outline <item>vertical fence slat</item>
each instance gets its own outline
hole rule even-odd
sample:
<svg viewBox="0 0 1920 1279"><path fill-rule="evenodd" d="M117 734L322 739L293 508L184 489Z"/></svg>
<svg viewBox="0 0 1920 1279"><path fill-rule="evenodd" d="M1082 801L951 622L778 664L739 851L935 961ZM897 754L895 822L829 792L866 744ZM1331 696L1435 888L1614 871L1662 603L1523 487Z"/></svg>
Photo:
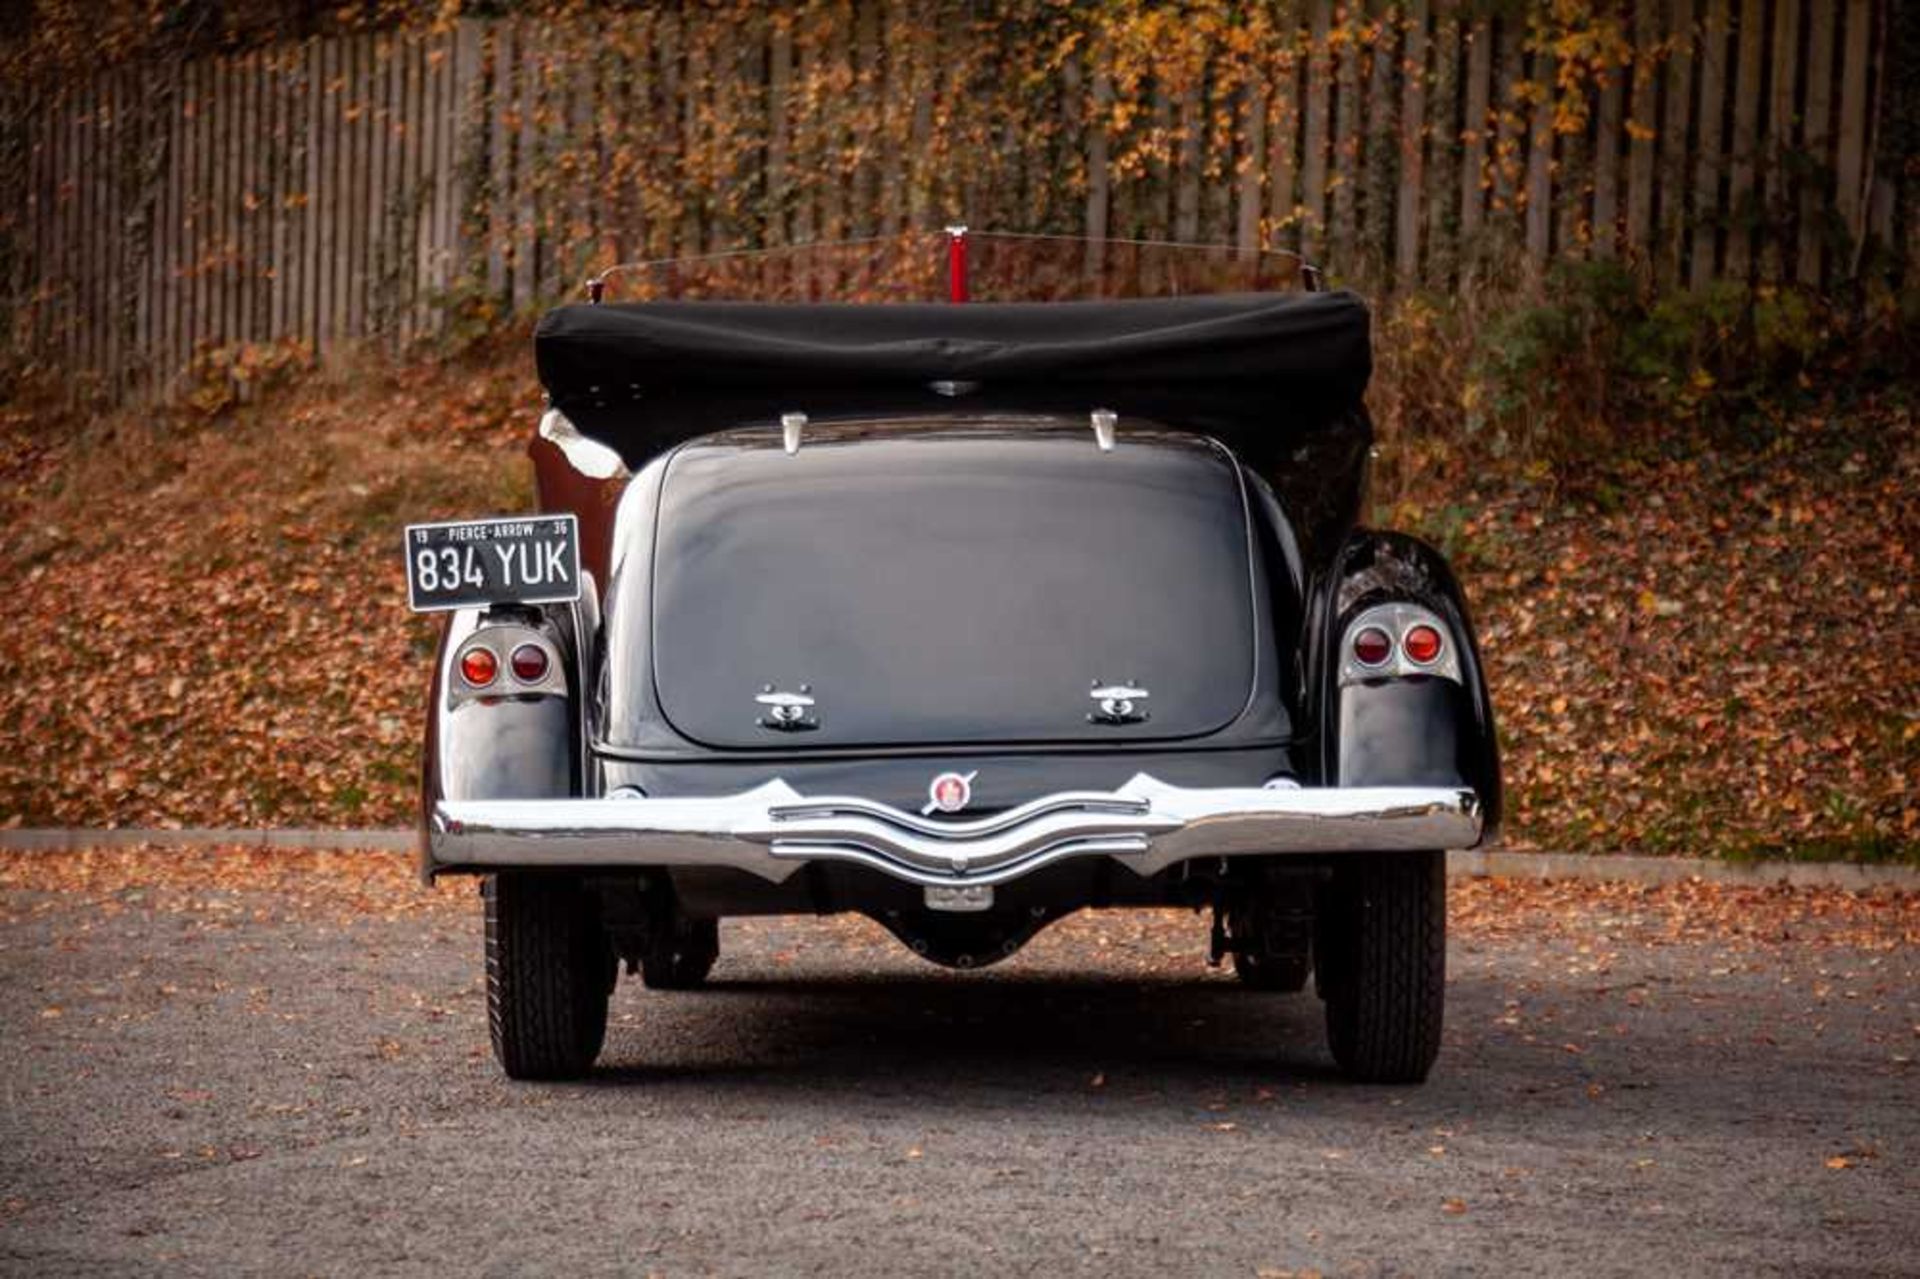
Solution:
<svg viewBox="0 0 1920 1279"><path fill-rule="evenodd" d="M392 39L383 33L369 36L369 61L365 82L364 134L368 150L365 161L366 185L362 206L367 230L364 255L365 295L363 318L355 332L383 348L388 337L391 318L390 237L389 217L393 191L390 82L392 63Z"/></svg>
<svg viewBox="0 0 1920 1279"><path fill-rule="evenodd" d="M1783 280L1791 276L1793 255L1792 224L1794 213L1789 166L1795 135L1796 76L1800 59L1799 34L1801 17L1799 0L1775 0L1774 24L1770 42L1772 65L1767 112L1767 138L1763 158L1766 180L1763 213L1758 226L1763 246L1762 274L1770 280Z"/></svg>
<svg viewBox="0 0 1920 1279"><path fill-rule="evenodd" d="M790 153L793 119L793 44L791 15L782 13L773 16L769 34L768 99L768 144L766 241L771 247L788 243L793 199L790 170Z"/></svg>
<svg viewBox="0 0 1920 1279"><path fill-rule="evenodd" d="M1520 202L1524 188L1528 133L1528 114L1524 97L1526 78L1526 55L1518 34L1526 19L1519 13L1508 13L1497 24L1494 50L1496 114L1491 163L1492 188L1489 203L1489 224L1501 236L1520 242Z"/></svg>
<svg viewBox="0 0 1920 1279"><path fill-rule="evenodd" d="M1530 76L1538 87L1526 123L1525 232L1527 252L1536 268L1544 268L1550 249L1550 234L1553 209L1553 160L1555 141L1553 126L1553 96L1556 77L1553 55L1544 50L1537 50L1530 57ZM1570 205L1576 200L1575 192L1563 189L1560 197Z"/></svg>
<svg viewBox="0 0 1920 1279"><path fill-rule="evenodd" d="M237 107L234 132L226 140L228 150L236 153L236 180L234 193L235 245L234 256L235 338L243 343L257 339L253 316L257 298L255 238L258 226L258 188L263 148L259 130L258 95L259 55L249 54L235 60Z"/></svg>
<svg viewBox="0 0 1920 1279"><path fill-rule="evenodd" d="M252 54L240 64L243 107L238 138L228 141L231 147L236 140L242 155L242 179L239 197L242 235L239 266L240 298L240 335L244 341L259 341L263 335L259 318L264 292L263 265L267 255L261 248L264 204L263 192L268 186L267 166L272 156L272 145L266 134L261 96L264 54Z"/></svg>
<svg viewBox="0 0 1920 1279"><path fill-rule="evenodd" d="M96 257L99 262L102 339L99 368L103 387L112 395L118 395L122 350L123 293L132 284L127 272L128 240L123 199L128 157L120 72L113 69L101 77L101 104L107 120L103 131L101 229L103 234Z"/></svg>
<svg viewBox="0 0 1920 1279"><path fill-rule="evenodd" d="M412 228L414 192L409 140L412 124L409 73L414 39L402 30L388 37L381 90L385 107L379 132L384 172L380 203L381 249L380 268L382 335L387 351L397 353L405 339L410 305L413 255Z"/></svg>
<svg viewBox="0 0 1920 1279"><path fill-rule="evenodd" d="M43 325L46 310L42 298L46 267L50 259L48 231L52 221L46 208L52 171L48 148L48 127L51 114L45 107L44 90L19 83L20 103L24 113L23 128L27 139L28 181L22 193L24 216L28 224L22 242L31 246L31 254L20 263L24 270L20 295L27 309L29 327L25 335L28 359L42 358L48 347Z"/></svg>
<svg viewBox="0 0 1920 1279"><path fill-rule="evenodd" d="M333 350L339 321L344 309L347 250L347 230L344 217L347 162L346 131L347 75L350 68L349 45L345 40L321 41L323 85L319 135L324 148L320 177L313 204L319 235L318 269L316 273L315 331L319 351L324 354Z"/></svg>
<svg viewBox="0 0 1920 1279"><path fill-rule="evenodd" d="M84 324L84 294L81 286L80 265L84 258L88 192L87 175L92 172L85 115L88 104L78 86L67 95L63 105L65 162L62 166L61 193L65 226L62 256L60 314L64 332L65 361L71 367L84 367L84 343L90 327Z"/></svg>
<svg viewBox="0 0 1920 1279"><path fill-rule="evenodd" d="M1691 258L1688 280L1697 289L1710 281L1717 265L1717 248L1724 207L1721 198L1721 175L1724 164L1724 91L1729 81L1727 52L1731 35L1730 0L1711 0L1701 30L1699 80Z"/></svg>
<svg viewBox="0 0 1920 1279"><path fill-rule="evenodd" d="M484 90L488 137L488 176L486 202L487 291L498 305L511 308L513 232L513 156L516 103L514 85L519 69L521 29L515 20L492 23L488 79Z"/></svg>
<svg viewBox="0 0 1920 1279"><path fill-rule="evenodd" d="M1658 0L1635 0L1631 101L1626 126L1629 136L1626 241L1630 254L1644 254L1652 242L1655 175L1655 143L1660 125L1658 96L1660 64L1653 51L1660 31L1657 22Z"/></svg>
<svg viewBox="0 0 1920 1279"><path fill-rule="evenodd" d="M1394 261L1396 222L1392 207L1399 165L1400 134L1397 121L1400 95L1393 82L1401 32L1398 6L1385 0L1375 0L1367 30L1372 38L1364 64L1366 80L1362 98L1363 114L1360 215L1359 234L1363 250L1359 257L1369 277L1388 278Z"/></svg>
<svg viewBox="0 0 1920 1279"><path fill-rule="evenodd" d="M169 69L172 91L167 121L170 152L165 203L160 225L163 243L160 342L156 356L157 372L154 387L156 394L168 395L174 386L181 363L180 334L188 284L185 274L187 237L190 219L192 139L191 124L192 69L182 60Z"/></svg>
<svg viewBox="0 0 1920 1279"><path fill-rule="evenodd" d="M1809 12L1802 146L1810 171L1801 184L1797 277L1803 285L1818 286L1824 278L1824 252L1827 242L1827 223L1834 158L1831 149L1832 127L1832 69L1835 46L1837 10L1833 4L1816 1Z"/></svg>
<svg viewBox="0 0 1920 1279"><path fill-rule="evenodd" d="M910 115L901 109L907 84L909 52L916 36L906 22L906 7L898 0L889 0L873 17L877 29L873 37L880 62L877 89L881 132L875 232L882 235L896 234L902 229L906 139L904 127ZM1087 110L1087 101L1077 95L1071 102L1069 125L1084 131L1094 123ZM763 73L771 91L772 61L769 57ZM1089 160L1087 175L1090 187L1095 170ZM767 136L770 141L774 119L767 117ZM777 15L770 15L769 26L777 25Z"/></svg>
<svg viewBox="0 0 1920 1279"><path fill-rule="evenodd" d="M76 86L66 106L68 163L64 169L63 194L69 214L63 268L63 320L67 334L68 366L83 369L87 362L89 342L93 326L86 323L87 281L83 268L90 245L88 232L91 207L91 180L98 170L92 163L92 134L89 118L91 99L84 86Z"/></svg>
<svg viewBox="0 0 1920 1279"><path fill-rule="evenodd" d="M407 340L414 343L424 334L428 316L428 283L431 270L433 233L436 223L436 175L434 146L436 127L434 73L451 38L445 30L413 37L409 43L408 141L411 148L412 190L408 193L411 212L406 258L409 283Z"/></svg>
<svg viewBox="0 0 1920 1279"><path fill-rule="evenodd" d="M1855 254L1864 236L1866 204L1863 186L1866 156L1868 82L1873 0L1847 0L1842 59L1840 119L1834 209L1845 236L1848 256ZM1851 274L1848 258L1838 259L1837 273Z"/></svg>
<svg viewBox="0 0 1920 1279"><path fill-rule="evenodd" d="M1488 141L1491 135L1493 34L1490 22L1482 16L1475 21L1470 33L1464 115L1464 153L1461 165L1460 196L1460 235L1463 251L1470 252L1480 233L1487 194Z"/></svg>
<svg viewBox="0 0 1920 1279"><path fill-rule="evenodd" d="M1591 224L1591 250L1597 258L1611 258L1615 253L1618 239L1621 121L1624 108L1626 68L1609 66L1604 73L1606 78L1600 90L1594 128L1592 163L1593 200Z"/></svg>
<svg viewBox="0 0 1920 1279"><path fill-rule="evenodd" d="M440 323L440 298L454 289L458 266L467 260L468 247L461 240L462 209L470 194L464 181L470 148L468 136L478 137L481 127L477 96L481 29L477 20L463 19L455 26L442 70L436 136L437 173L436 178L437 228L434 239L432 285L435 295L435 331Z"/></svg>
<svg viewBox="0 0 1920 1279"><path fill-rule="evenodd" d="M370 274L370 224L367 214L369 197L371 112L369 84L373 58L372 36L356 35L349 40L344 123L346 170L342 187L345 249L341 332L343 348L367 331L367 302Z"/></svg>
<svg viewBox="0 0 1920 1279"><path fill-rule="evenodd" d="M1765 0L1744 0L1738 12L1737 57L1732 93L1733 117L1729 165L1729 189L1724 211L1726 242L1726 276L1745 280L1750 274L1753 259L1752 246L1754 231L1761 221L1761 211L1756 208L1755 176L1760 144L1760 119L1767 25Z"/></svg>
<svg viewBox="0 0 1920 1279"><path fill-rule="evenodd" d="M1458 0L1442 0L1435 7L1429 46L1432 68L1425 109L1426 230L1421 277L1429 285L1444 286L1450 282L1457 260L1459 173L1463 151L1460 139L1462 60L1466 53Z"/></svg>
<svg viewBox="0 0 1920 1279"><path fill-rule="evenodd" d="M1200 237L1201 154L1206 114L1202 97L1204 90L1202 84L1189 84L1181 95L1177 131L1179 141L1175 171L1175 220L1171 231L1173 240L1195 243Z"/></svg>
<svg viewBox="0 0 1920 1279"><path fill-rule="evenodd" d="M150 70L144 80L148 87L148 105L153 124L153 145L161 148L154 198L149 266L149 311L144 350L146 368L141 393L154 399L162 395L170 334L169 327L172 299L171 276L171 249L176 187L178 98L178 81L176 67L162 66Z"/></svg>
<svg viewBox="0 0 1920 1279"><path fill-rule="evenodd" d="M1331 149L1333 169L1329 252L1333 267L1344 275L1355 272L1356 219L1357 191L1360 183L1362 70L1359 42L1354 33L1359 20L1354 7L1349 7L1344 14L1348 37L1341 45L1333 70L1333 111L1334 125Z"/></svg>
<svg viewBox="0 0 1920 1279"><path fill-rule="evenodd" d="M416 316L416 338L434 334L444 282L441 271L442 255L448 251L448 206L453 192L452 171L456 162L449 134L457 108L453 90L458 78L463 23L435 35L426 49L421 99L421 139L425 210L419 245L419 289Z"/></svg>
<svg viewBox="0 0 1920 1279"><path fill-rule="evenodd" d="M1083 230L1090 239L1103 240L1108 235L1110 211L1110 135L1113 87L1109 72L1096 51L1087 115L1087 185L1084 204Z"/></svg>
<svg viewBox="0 0 1920 1279"><path fill-rule="evenodd" d="M301 266L298 326L317 354L321 346L321 279L327 259L322 243L321 224L323 187L330 148L326 128L325 106L328 99L323 42L315 40L307 45L304 58L305 80L306 161L298 223L301 229Z"/></svg>
<svg viewBox="0 0 1920 1279"><path fill-rule="evenodd" d="M1878 120L1869 120L1868 132L1866 236L1857 246L1848 274L1857 274L1866 242L1875 241L1883 252L1894 249L1895 178L1890 165L1876 169L1876 159L1885 152ZM1870 102L1881 103L1888 101L1887 69L1891 32L1881 29L1878 39L1872 41L1871 82L1874 86ZM1876 10L1875 21L1893 18L1887 9ZM1911 162L1912 152L1909 148L1908 157Z"/></svg>
<svg viewBox="0 0 1920 1279"><path fill-rule="evenodd" d="M1326 250L1328 157L1333 66L1329 42L1331 0L1313 0L1306 71L1305 139L1301 173L1304 214L1301 233L1301 251L1311 259L1319 260Z"/></svg>
<svg viewBox="0 0 1920 1279"><path fill-rule="evenodd" d="M367 214L369 197L371 112L369 85L372 73L373 37L364 35L350 37L346 92L345 125L347 168L343 184L344 202L343 214L346 245L342 337L355 339L366 332L368 286L370 275L370 224Z"/></svg>
<svg viewBox="0 0 1920 1279"><path fill-rule="evenodd" d="M174 360L182 369L191 362L202 335L208 308L207 269L209 226L208 193L211 174L209 141L212 118L210 91L213 65L209 62L198 62L189 66L188 96L192 112L188 129L189 149L184 206L185 214L181 263L184 274L181 302L179 341Z"/></svg>
<svg viewBox="0 0 1920 1279"><path fill-rule="evenodd" d="M200 340L214 347L223 346L228 338L227 242L230 222L231 149L221 144L230 129L229 61L222 57L209 63L207 130L204 135L210 182L205 195L206 224L202 243L205 309L197 327Z"/></svg>
<svg viewBox="0 0 1920 1279"><path fill-rule="evenodd" d="M1240 94L1241 147L1238 160L1236 216L1234 242L1243 252L1259 248L1263 200L1262 183L1266 157L1266 124L1270 113L1269 92L1264 84L1242 86Z"/></svg>
<svg viewBox="0 0 1920 1279"><path fill-rule="evenodd" d="M262 273L263 303L263 339L277 343L285 337L285 294L288 256L285 202L291 190L294 159L294 141L289 121L287 54L277 49L267 57L263 71L263 97L269 153L263 202L266 250Z"/></svg>
<svg viewBox="0 0 1920 1279"><path fill-rule="evenodd" d="M1285 50L1269 99L1268 149L1269 162L1267 247L1280 247L1290 244L1300 248L1297 222L1299 203L1297 180L1301 116L1299 97L1302 59L1296 49ZM1284 28L1288 35L1298 38L1300 27Z"/></svg>
<svg viewBox="0 0 1920 1279"><path fill-rule="evenodd" d="M1661 284L1681 284L1688 240L1686 215L1688 132L1691 115L1693 88L1695 0L1669 0L1674 47L1665 66L1664 117L1659 141L1660 161L1658 216L1662 242L1658 275Z"/></svg>
<svg viewBox="0 0 1920 1279"><path fill-rule="evenodd" d="M512 227L513 238L512 305L516 310L532 306L536 291L536 240L538 216L537 199L541 178L535 158L537 122L545 48L541 30L530 22L521 26L519 72L516 84L517 129L514 145Z"/></svg>
<svg viewBox="0 0 1920 1279"><path fill-rule="evenodd" d="M253 57L242 54L228 60L226 82L228 109L226 128L220 139L229 184L226 197L227 216L225 293L224 300L228 341L236 345L248 340L248 306L251 300L248 240L252 221L249 208L256 146L252 135L251 88Z"/></svg>
<svg viewBox="0 0 1920 1279"><path fill-rule="evenodd" d="M1402 64L1403 78L1400 129L1400 171L1396 215L1396 266L1402 285L1412 285L1420 267L1420 235L1425 156L1428 20L1427 0L1410 0Z"/></svg>
<svg viewBox="0 0 1920 1279"><path fill-rule="evenodd" d="M58 227L54 260L57 264L55 288L48 300L51 323L56 326L57 346L61 359L70 365L76 362L79 337L73 265L78 253L76 242L80 220L75 176L79 142L79 105L77 89L62 88L57 99L57 139L53 208Z"/></svg>

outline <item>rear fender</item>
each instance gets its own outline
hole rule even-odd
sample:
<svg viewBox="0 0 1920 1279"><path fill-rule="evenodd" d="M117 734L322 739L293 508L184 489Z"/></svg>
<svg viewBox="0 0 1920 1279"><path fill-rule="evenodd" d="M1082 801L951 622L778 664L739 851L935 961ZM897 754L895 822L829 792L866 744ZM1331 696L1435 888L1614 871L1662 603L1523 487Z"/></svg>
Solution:
<svg viewBox="0 0 1920 1279"><path fill-rule="evenodd" d="M583 795L580 662L575 637L582 626L581 609L560 606L551 610L519 610L516 619L547 638L558 651L568 694L478 699L449 696L459 677L454 669L455 654L488 617L487 609L462 609L448 613L435 663L429 699L422 779L422 833L420 862L423 878L431 880L437 869L429 855L425 831L436 803L442 800L571 798Z"/></svg>
<svg viewBox="0 0 1920 1279"><path fill-rule="evenodd" d="M1495 840L1503 811L1502 780L1494 719L1474 629L1459 585L1443 556L1429 544L1401 533L1360 530L1349 538L1328 578L1321 583L1314 602L1310 663L1319 699L1320 774L1328 784L1343 786L1418 785L1464 785L1474 790L1483 803L1482 845ZM1348 625L1364 610L1388 602L1410 603L1429 610L1446 624L1457 660L1459 680L1427 675L1375 679L1340 686L1341 645Z"/></svg>

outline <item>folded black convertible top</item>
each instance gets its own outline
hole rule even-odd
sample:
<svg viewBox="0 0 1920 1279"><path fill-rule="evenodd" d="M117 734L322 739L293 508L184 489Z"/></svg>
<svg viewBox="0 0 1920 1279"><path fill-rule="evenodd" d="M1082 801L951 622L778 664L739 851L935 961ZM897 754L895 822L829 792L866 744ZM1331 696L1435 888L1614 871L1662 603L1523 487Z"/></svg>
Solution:
<svg viewBox="0 0 1920 1279"><path fill-rule="evenodd" d="M693 302L563 306L546 314L536 332L536 354L541 379L556 402L626 387L768 389L959 380L995 382L1063 379L1084 382L1249 380L1269 384L1310 383L1358 394L1369 375L1368 318L1364 304L1351 292L1225 295L1083 303L798 305L734 302Z"/></svg>
<svg viewBox="0 0 1920 1279"><path fill-rule="evenodd" d="M553 402L586 431L633 455L650 453L671 438L798 409L820 416L934 402L934 384L963 388L964 398L938 407L1067 408L1094 403L1201 429L1265 427L1308 411L1357 409L1370 372L1368 311L1355 294L1332 292L1222 295L1077 303L805 304L686 302L561 306L542 318L534 338L539 375Z"/></svg>

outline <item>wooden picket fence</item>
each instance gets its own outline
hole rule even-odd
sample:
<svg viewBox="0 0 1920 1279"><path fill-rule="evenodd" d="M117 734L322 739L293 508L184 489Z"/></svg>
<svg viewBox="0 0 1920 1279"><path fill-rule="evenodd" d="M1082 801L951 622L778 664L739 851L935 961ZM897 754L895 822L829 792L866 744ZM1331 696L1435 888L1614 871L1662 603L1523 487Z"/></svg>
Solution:
<svg viewBox="0 0 1920 1279"><path fill-rule="evenodd" d="M0 92L0 147L16 180L0 191L0 314L12 363L50 366L96 393L169 392L195 359L294 342L323 352L368 340L399 347L460 324L487 325L573 291L589 270L614 261L929 229L957 219L984 228L1294 247L1368 287L1455 288L1477 274L1537 270L1558 259L1618 255L1664 285L1699 287L1723 278L1838 286L1869 272L1900 275L1915 256L1911 157L1881 155L1893 6L1886 0L1620 0L1616 55L1561 49L1533 38L1513 8L1429 0L1278 5L1273 45L1255 59L1210 36L1143 74L1092 16L1065 9L1053 62L970 7L937 0L828 0L803 7L662 5L553 22L463 20L443 30L332 37L225 58L119 69L62 90Z"/></svg>

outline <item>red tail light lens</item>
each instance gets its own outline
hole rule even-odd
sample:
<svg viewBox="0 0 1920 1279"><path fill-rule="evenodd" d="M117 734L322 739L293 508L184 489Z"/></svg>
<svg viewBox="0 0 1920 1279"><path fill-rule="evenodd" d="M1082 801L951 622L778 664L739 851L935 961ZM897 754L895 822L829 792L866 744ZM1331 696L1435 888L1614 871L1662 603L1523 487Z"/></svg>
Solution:
<svg viewBox="0 0 1920 1279"><path fill-rule="evenodd" d="M1371 667L1384 664L1391 654L1392 644L1390 637L1382 628L1368 626L1357 633L1353 640L1353 651L1355 659L1363 665Z"/></svg>
<svg viewBox="0 0 1920 1279"><path fill-rule="evenodd" d="M515 678L524 683L537 683L546 676L549 666L549 659L544 649L534 644L523 644L513 650L509 660L510 668Z"/></svg>
<svg viewBox="0 0 1920 1279"><path fill-rule="evenodd" d="M1403 639L1403 647L1407 658L1417 664L1426 665L1435 661L1442 651L1443 643L1441 635L1434 627L1422 624L1409 628Z"/></svg>
<svg viewBox="0 0 1920 1279"><path fill-rule="evenodd" d="M459 667L462 678L472 687L483 688L492 684L498 675L498 660L491 650L477 645L463 653L459 661Z"/></svg>

